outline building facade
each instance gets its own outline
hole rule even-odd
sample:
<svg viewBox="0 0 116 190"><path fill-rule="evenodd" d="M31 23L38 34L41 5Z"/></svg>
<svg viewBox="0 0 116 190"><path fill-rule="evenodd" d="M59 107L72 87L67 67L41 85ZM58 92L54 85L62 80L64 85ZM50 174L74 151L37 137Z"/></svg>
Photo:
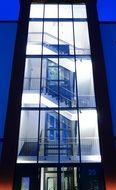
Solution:
<svg viewBox="0 0 116 190"><path fill-rule="evenodd" d="M17 36L11 80L11 84L4 139L1 157L1 189L28 190L56 190L60 189L65 190L90 190L115 189L115 172L115 149L112 137L111 120L107 90L107 86L101 46L100 42L99 29L97 22L96 5L94 1L86 2L63 3L45 2L23 2L22 0Z"/></svg>

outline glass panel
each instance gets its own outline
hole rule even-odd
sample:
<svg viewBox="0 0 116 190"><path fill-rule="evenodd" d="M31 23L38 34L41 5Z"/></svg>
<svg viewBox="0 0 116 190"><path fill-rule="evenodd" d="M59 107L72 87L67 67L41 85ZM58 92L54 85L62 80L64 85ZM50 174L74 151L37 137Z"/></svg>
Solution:
<svg viewBox="0 0 116 190"><path fill-rule="evenodd" d="M41 54L42 52L42 27L43 23L39 21L40 22L29 22L28 37L27 45L26 54L28 55L32 55Z"/></svg>
<svg viewBox="0 0 116 190"><path fill-rule="evenodd" d="M77 115L77 111L75 110L64 110L60 111L60 159L61 163L64 162L72 163L75 162L79 162L79 158L78 135L78 128Z"/></svg>
<svg viewBox="0 0 116 190"><path fill-rule="evenodd" d="M66 57L68 58L60 58L59 61L59 99L60 107L75 107L77 106L77 102L76 85L76 81L75 68L75 64L74 59L69 57L70 58Z"/></svg>
<svg viewBox="0 0 116 190"><path fill-rule="evenodd" d="M40 92L40 79L41 63L41 59L37 58L27 58L26 61L25 66L24 81L23 88L22 103L22 107L37 107L39 106Z"/></svg>
<svg viewBox="0 0 116 190"><path fill-rule="evenodd" d="M72 18L72 6L70 5L59 5L59 18Z"/></svg>
<svg viewBox="0 0 116 190"><path fill-rule="evenodd" d="M41 180L40 187L41 185L40 190L57 190L57 168L41 168Z"/></svg>
<svg viewBox="0 0 116 190"><path fill-rule="evenodd" d="M45 5L41 4L32 4L30 10L30 18L43 18L43 6Z"/></svg>
<svg viewBox="0 0 116 190"><path fill-rule="evenodd" d="M77 77L78 93L78 101L79 107L96 107L94 91L93 79L92 68L92 64L90 59L86 59L80 58L82 59L77 59L76 62Z"/></svg>
<svg viewBox="0 0 116 190"><path fill-rule="evenodd" d="M73 14L74 18L87 18L86 10L86 6L84 5L73 5Z"/></svg>
<svg viewBox="0 0 116 190"><path fill-rule="evenodd" d="M48 56L48 58L41 60L43 61L42 64L42 76L41 93L41 107L49 107L51 108L58 107L58 96L59 98L58 93L58 59L56 58L49 58Z"/></svg>
<svg viewBox="0 0 116 190"><path fill-rule="evenodd" d="M99 162L101 161L99 145L98 128L97 117L97 113L95 109L87 110L87 109L85 110L80 110L79 113L79 118L80 132L81 150L81 161L85 163L88 162Z"/></svg>
<svg viewBox="0 0 116 190"><path fill-rule="evenodd" d="M61 170L61 189L64 190L77 190L78 189L77 180L77 168L73 168L69 167L65 168L67 167L62 167Z"/></svg>
<svg viewBox="0 0 116 190"><path fill-rule="evenodd" d="M45 18L57 18L58 16L58 5L52 5L54 4L47 5L46 3L45 8Z"/></svg>
<svg viewBox="0 0 116 190"><path fill-rule="evenodd" d="M22 177L21 184L21 190L29 190L30 178L28 177Z"/></svg>
<svg viewBox="0 0 116 190"><path fill-rule="evenodd" d="M17 162L19 163L28 162L26 163L36 162L37 160L37 151L38 133L38 117L39 115L38 111L21 111L20 127L19 140L18 149L18 153Z"/></svg>
<svg viewBox="0 0 116 190"><path fill-rule="evenodd" d="M49 163L58 162L58 114L56 110L52 110L54 111L41 111L40 114L40 123L39 140L39 162L46 163L44 162Z"/></svg>
<svg viewBox="0 0 116 190"><path fill-rule="evenodd" d="M44 22L44 34L43 49L43 54L51 54L56 55L58 52L58 23L53 21L54 22Z"/></svg>
<svg viewBox="0 0 116 190"><path fill-rule="evenodd" d="M90 48L89 39L88 30L88 26L86 22L74 22L75 38L75 53L78 54L90 54Z"/></svg>
<svg viewBox="0 0 116 190"><path fill-rule="evenodd" d="M59 22L59 54L66 55L74 54L74 48L73 33L73 27L72 22Z"/></svg>

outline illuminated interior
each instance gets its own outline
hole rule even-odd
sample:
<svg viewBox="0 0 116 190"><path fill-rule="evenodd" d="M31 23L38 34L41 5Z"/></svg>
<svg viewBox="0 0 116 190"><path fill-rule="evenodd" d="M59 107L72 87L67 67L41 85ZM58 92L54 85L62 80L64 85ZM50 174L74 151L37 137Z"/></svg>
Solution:
<svg viewBox="0 0 116 190"><path fill-rule="evenodd" d="M17 163L38 163L38 165L44 164L46 165L41 167L41 190L57 190L57 174L60 175L62 190L68 189L68 185L70 190L77 188L77 182L76 177L77 173L77 169L70 164L83 163L100 163L101 161L99 143L98 126L96 104L95 97L92 64L87 19L85 4L79 5L68 5L31 4L26 53L24 78L21 110L19 139L18 148ZM69 167L60 167L60 174L57 172L57 168L53 167L52 164L69 164ZM46 164L50 164L51 168L47 168Z"/></svg>

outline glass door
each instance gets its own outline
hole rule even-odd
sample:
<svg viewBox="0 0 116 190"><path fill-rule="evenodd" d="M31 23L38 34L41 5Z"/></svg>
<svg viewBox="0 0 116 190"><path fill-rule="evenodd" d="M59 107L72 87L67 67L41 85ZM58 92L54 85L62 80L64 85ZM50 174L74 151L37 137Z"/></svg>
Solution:
<svg viewBox="0 0 116 190"><path fill-rule="evenodd" d="M45 168L41 168L41 177L40 190L57 190L57 174L58 176L57 172L57 168L49 167Z"/></svg>
<svg viewBox="0 0 116 190"><path fill-rule="evenodd" d="M41 177L40 190L55 190L59 189L64 190L80 190L78 189L77 176L77 168L73 167L65 167L59 168L53 167L49 167L47 168L41 168Z"/></svg>

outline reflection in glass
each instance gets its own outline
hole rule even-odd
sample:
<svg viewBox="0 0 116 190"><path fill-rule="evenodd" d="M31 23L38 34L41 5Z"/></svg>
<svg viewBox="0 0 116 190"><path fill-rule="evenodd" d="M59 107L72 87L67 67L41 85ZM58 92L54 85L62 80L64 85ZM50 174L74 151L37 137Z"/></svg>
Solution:
<svg viewBox="0 0 116 190"><path fill-rule="evenodd" d="M96 107L94 91L93 79L92 68L92 64L90 58L86 59L80 58L82 59L77 59L76 62L77 78L78 95L78 101L79 107Z"/></svg>
<svg viewBox="0 0 116 190"><path fill-rule="evenodd" d="M60 162L67 162L69 163L74 161L75 162L79 162L79 150L78 143L79 145L78 138L78 128L77 115L77 111L75 110L64 110L60 111Z"/></svg>
<svg viewBox="0 0 116 190"><path fill-rule="evenodd" d="M88 162L99 162L101 161L99 145L98 131L97 114L97 113L95 109L83 110L81 109L79 113L79 117L80 133L81 151L81 161L85 163Z"/></svg>
<svg viewBox="0 0 116 190"><path fill-rule="evenodd" d="M40 20L39 22L29 22L28 36L27 45L26 54L29 55L37 55L42 53L42 30L43 24Z"/></svg>
<svg viewBox="0 0 116 190"><path fill-rule="evenodd" d="M28 177L22 177L21 184L21 190L29 190L30 180L30 178Z"/></svg>
<svg viewBox="0 0 116 190"><path fill-rule="evenodd" d="M58 162L58 114L56 110L52 110L54 111L41 111L40 114L40 123L39 140L39 161L42 162Z"/></svg>
<svg viewBox="0 0 116 190"><path fill-rule="evenodd" d="M21 111L20 128L19 136L18 153L17 162L19 163L28 162L26 163L36 162L37 160L37 151L38 133L38 117L39 115L38 111Z"/></svg>
<svg viewBox="0 0 116 190"><path fill-rule="evenodd" d="M23 87L22 102L22 106L25 107L37 107L39 106L40 90L40 79L41 63L41 59L37 58L27 58L26 61L25 65L24 82Z"/></svg>
<svg viewBox="0 0 116 190"><path fill-rule="evenodd" d="M61 189L64 190L77 190L78 189L77 182L77 168L68 167L66 168L67 167L62 167L61 170Z"/></svg>

